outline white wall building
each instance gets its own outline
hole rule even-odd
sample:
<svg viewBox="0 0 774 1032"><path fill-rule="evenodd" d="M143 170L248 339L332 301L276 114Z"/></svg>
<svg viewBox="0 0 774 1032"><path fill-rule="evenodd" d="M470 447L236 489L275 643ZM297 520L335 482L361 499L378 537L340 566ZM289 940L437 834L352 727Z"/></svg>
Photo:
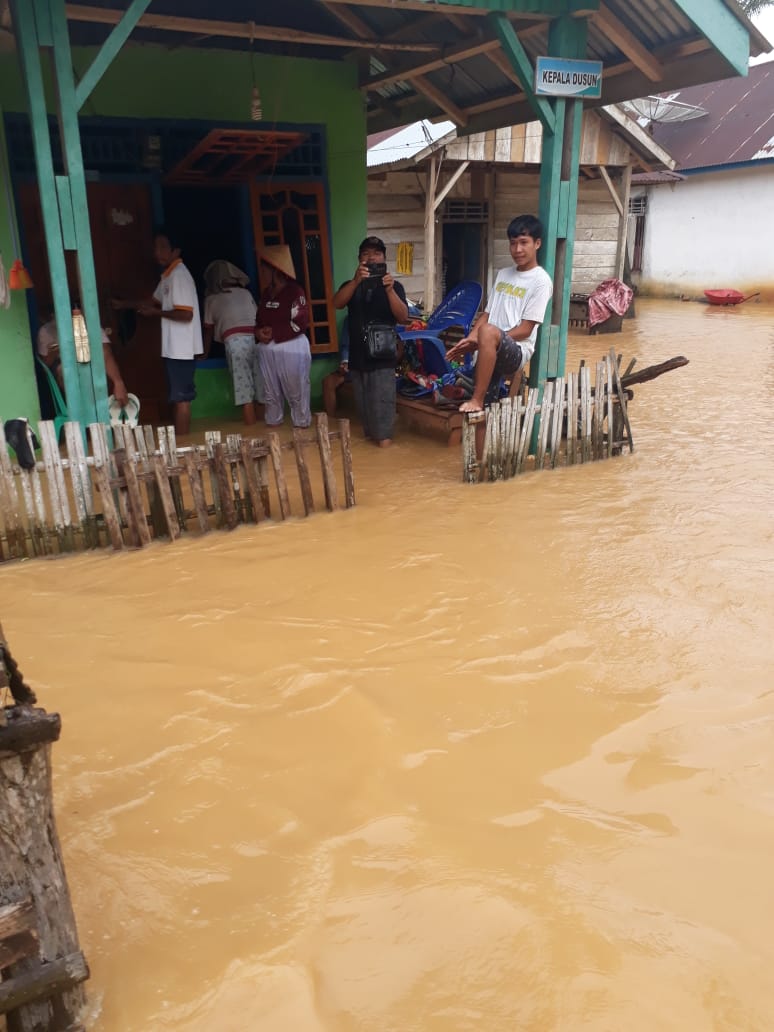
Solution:
<svg viewBox="0 0 774 1032"><path fill-rule="evenodd" d="M642 293L664 296L702 297L704 289L733 288L748 294L760 290L763 300L774 300L774 62L751 67L748 79L731 79L691 88L669 96L704 112L688 121L652 125L653 138L677 158L679 174L645 174L633 176L628 236L630 260Z"/></svg>

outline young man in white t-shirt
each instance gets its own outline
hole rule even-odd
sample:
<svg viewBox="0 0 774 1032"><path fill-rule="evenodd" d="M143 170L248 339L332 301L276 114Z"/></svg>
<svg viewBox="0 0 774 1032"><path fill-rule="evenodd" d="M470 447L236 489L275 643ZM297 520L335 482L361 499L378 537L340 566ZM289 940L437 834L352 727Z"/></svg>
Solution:
<svg viewBox="0 0 774 1032"><path fill-rule="evenodd" d="M203 353L202 330L197 292L193 277L182 261L180 245L176 237L166 230L160 230L154 236L154 257L163 270L161 279L151 301L140 305L137 310L140 315L161 318L162 353L169 389L169 401L174 405L176 434L183 435L190 433L191 403L196 397L194 378L196 358Z"/></svg>
<svg viewBox="0 0 774 1032"><path fill-rule="evenodd" d="M553 285L549 276L538 263L537 256L542 240L543 226L534 215L521 215L512 220L507 230L514 267L499 271L484 312L472 327L470 334L447 352L449 360L458 360L468 352L478 351L473 397L459 407L461 412L477 412L495 400L501 379L505 376L511 376L511 394L515 393L521 380L519 375L534 352L538 327L542 323L553 292Z"/></svg>

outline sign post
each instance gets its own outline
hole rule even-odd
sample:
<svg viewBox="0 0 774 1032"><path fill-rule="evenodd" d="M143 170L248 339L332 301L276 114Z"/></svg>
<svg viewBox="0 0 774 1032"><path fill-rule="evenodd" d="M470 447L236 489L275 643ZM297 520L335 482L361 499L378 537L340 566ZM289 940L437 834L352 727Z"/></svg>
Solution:
<svg viewBox="0 0 774 1032"><path fill-rule="evenodd" d="M581 99L585 98L594 99L601 99L603 66L602 62L550 57L538 57L536 62L535 81L535 91L537 95Z"/></svg>

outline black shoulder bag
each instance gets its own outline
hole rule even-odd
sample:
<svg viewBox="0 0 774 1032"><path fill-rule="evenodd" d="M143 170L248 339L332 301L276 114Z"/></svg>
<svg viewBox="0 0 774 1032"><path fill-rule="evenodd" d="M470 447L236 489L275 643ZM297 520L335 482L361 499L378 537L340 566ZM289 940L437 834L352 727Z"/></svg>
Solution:
<svg viewBox="0 0 774 1032"><path fill-rule="evenodd" d="M377 323L370 323L365 326L364 337L366 351L370 359L376 361L393 362L397 361L397 334L393 325Z"/></svg>

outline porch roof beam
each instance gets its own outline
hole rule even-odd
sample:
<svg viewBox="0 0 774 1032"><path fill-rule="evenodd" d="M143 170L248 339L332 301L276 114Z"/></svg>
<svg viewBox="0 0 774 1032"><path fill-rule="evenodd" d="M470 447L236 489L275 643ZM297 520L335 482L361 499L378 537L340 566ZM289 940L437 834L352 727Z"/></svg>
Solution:
<svg viewBox="0 0 774 1032"><path fill-rule="evenodd" d="M633 34L604 4L600 4L599 10L593 18L594 23L633 63L649 79L653 82L659 82L663 76L663 67L657 57L644 45Z"/></svg>
<svg viewBox="0 0 774 1032"><path fill-rule="evenodd" d="M138 21L149 5L150 0L132 0L129 6L102 45L99 52L80 81L75 88L75 98L77 109L81 108L136 26Z"/></svg>
<svg viewBox="0 0 774 1032"><path fill-rule="evenodd" d="M417 77L463 61L480 54L486 54L492 51L501 49L498 39L489 39L460 47L437 58L412 67L407 66L366 80L360 83L361 89L376 90L394 83L404 81L411 81Z"/></svg>
<svg viewBox="0 0 774 1032"><path fill-rule="evenodd" d="M443 14L477 15L481 16L497 11L521 18L534 18L542 20L567 15L582 17L595 13L598 9L600 0L399 0L398 4L393 0L356 0L357 6L387 8L394 11L398 5L401 10L433 11ZM354 0L325 0L329 3L352 3Z"/></svg>
<svg viewBox="0 0 774 1032"><path fill-rule="evenodd" d="M433 206L436 211L457 182L469 167L470 161L466 160L459 165L441 191L434 198Z"/></svg>
<svg viewBox="0 0 774 1032"><path fill-rule="evenodd" d="M698 30L725 59L738 75L747 76L750 51L750 41L749 30L722 0L672 0L676 5Z"/></svg>
<svg viewBox="0 0 774 1032"><path fill-rule="evenodd" d="M614 185L607 169L604 165L598 165L597 167L620 217L623 217L624 211L622 202Z"/></svg>
<svg viewBox="0 0 774 1032"><path fill-rule="evenodd" d="M355 48L374 49L375 43L371 40L359 40L304 32L293 29L262 25L252 22L226 21L144 13L138 19L135 27L205 36L262 40L309 45ZM122 11L76 4L66 4L66 17L71 21L117 25L124 15ZM379 47L384 50L429 53L438 52L438 44L405 42L380 42Z"/></svg>
<svg viewBox="0 0 774 1032"><path fill-rule="evenodd" d="M465 126L468 120L465 112L450 100L443 90L437 88L422 75L415 75L412 79L412 83L417 90L425 95L443 111L456 125Z"/></svg>
<svg viewBox="0 0 774 1032"><path fill-rule="evenodd" d="M534 70L530 59L510 22L503 14L491 14L488 19L499 39L502 48L519 77L522 89L535 113L547 131L553 134L555 123L553 108L544 98L537 96L533 88Z"/></svg>

